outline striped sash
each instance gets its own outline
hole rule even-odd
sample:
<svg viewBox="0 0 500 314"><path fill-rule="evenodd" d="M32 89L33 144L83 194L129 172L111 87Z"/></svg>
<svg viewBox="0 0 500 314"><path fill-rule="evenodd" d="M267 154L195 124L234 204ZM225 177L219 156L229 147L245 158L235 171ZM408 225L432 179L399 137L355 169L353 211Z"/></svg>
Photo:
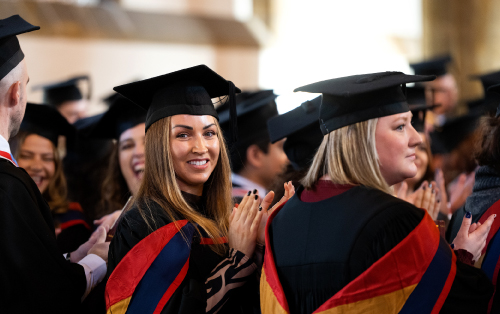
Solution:
<svg viewBox="0 0 500 314"><path fill-rule="evenodd" d="M402 241L358 277L329 299L314 312L327 314L340 313L438 313L442 306L449 292L456 273L456 258L453 252L445 240L441 238L438 230L429 215L425 214L418 226ZM278 277L270 244L268 231L269 225L280 208L278 208L268 220L266 228L266 249L260 287L262 313L289 313L288 305Z"/></svg>
<svg viewBox="0 0 500 314"><path fill-rule="evenodd" d="M10 153L3 151L0 150L0 158L4 159L9 161L17 167L18 167L17 161L14 158Z"/></svg>

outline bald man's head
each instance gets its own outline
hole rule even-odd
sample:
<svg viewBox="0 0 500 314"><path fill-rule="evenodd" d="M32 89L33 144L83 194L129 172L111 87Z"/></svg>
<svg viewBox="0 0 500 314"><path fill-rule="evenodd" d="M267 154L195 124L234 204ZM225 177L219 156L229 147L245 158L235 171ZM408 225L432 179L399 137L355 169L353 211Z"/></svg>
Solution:
<svg viewBox="0 0 500 314"><path fill-rule="evenodd" d="M28 75L27 68L25 60L22 60L19 64L8 73L5 77L0 80L0 106L4 107L5 111L9 116L9 120L8 132L9 138L17 134L24 115L27 101L26 92L26 87L29 80Z"/></svg>

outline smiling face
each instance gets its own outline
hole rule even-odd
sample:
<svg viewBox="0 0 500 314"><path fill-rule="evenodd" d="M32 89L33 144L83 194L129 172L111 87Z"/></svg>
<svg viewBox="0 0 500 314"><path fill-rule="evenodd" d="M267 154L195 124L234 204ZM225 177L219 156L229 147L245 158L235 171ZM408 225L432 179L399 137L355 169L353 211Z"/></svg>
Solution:
<svg viewBox="0 0 500 314"><path fill-rule="evenodd" d="M24 168L37 185L41 193L45 192L50 182L54 176L55 170L55 159L54 152L55 150L52 142L45 138L35 134L31 134L26 137L20 148L18 156L18 166Z"/></svg>
<svg viewBox="0 0 500 314"><path fill-rule="evenodd" d="M420 136L411 124L411 112L402 113L379 118L377 124L375 134L377 155L379 156L379 164L382 175L388 184L391 186L408 178L414 177L417 173L417 166L415 165L416 153L416 148L422 141Z"/></svg>
<svg viewBox="0 0 500 314"><path fill-rule="evenodd" d="M218 161L220 149L215 118L208 115L199 116L189 115L175 115L171 117L170 144L170 149L177 182L181 190L196 195L202 195L203 189L203 184L208 180Z"/></svg>
<svg viewBox="0 0 500 314"><path fill-rule="evenodd" d="M123 176L132 195L135 196L140 186L143 177L145 160L144 152L145 130L145 123L141 123L123 132L120 136L118 144L119 160L120 168Z"/></svg>

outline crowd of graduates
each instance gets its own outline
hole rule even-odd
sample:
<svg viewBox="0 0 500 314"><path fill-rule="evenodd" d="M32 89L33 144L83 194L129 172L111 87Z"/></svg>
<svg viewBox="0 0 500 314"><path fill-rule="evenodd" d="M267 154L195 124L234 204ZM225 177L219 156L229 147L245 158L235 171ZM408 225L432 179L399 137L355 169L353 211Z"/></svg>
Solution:
<svg viewBox="0 0 500 314"><path fill-rule="evenodd" d="M43 104L26 103L29 75L25 60L38 56L24 56L16 36L39 29L16 15L0 21L0 230L2 313L413 313L500 313L500 297L496 290L500 260L500 222L494 218L500 213L500 71L476 76L483 83L485 98L469 102L466 114L456 115L459 100L456 79L446 70L453 58L446 56L410 65L415 75L392 71L335 78L296 88L295 92L322 94L279 116L273 90L241 91L235 83L202 64L116 87L105 100L106 112L87 118L90 77L81 76L33 87L44 91ZM88 91L81 90L82 81L88 81Z"/></svg>

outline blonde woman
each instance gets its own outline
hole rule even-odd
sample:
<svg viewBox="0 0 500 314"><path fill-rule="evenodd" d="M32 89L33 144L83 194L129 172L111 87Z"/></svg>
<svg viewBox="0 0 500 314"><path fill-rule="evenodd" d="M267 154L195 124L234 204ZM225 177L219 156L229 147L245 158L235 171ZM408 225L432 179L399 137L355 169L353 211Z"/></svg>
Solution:
<svg viewBox="0 0 500 314"><path fill-rule="evenodd" d="M307 313L329 311L337 313L397 313L402 312L429 313L433 312L474 313L485 312L492 292L491 283L480 270L456 261L456 254L440 237L438 229L425 211L392 196L392 185L416 175L415 150L422 139L411 125L411 114L405 99L404 89L406 83L430 80L434 77L406 75L400 72L384 72L328 80L301 87L296 90L323 94L319 120L324 138L300 189L282 208L272 213L266 229L266 251L261 282L261 304L263 313ZM474 259L478 259L494 216L474 231L476 226L469 230L470 218L464 219L460 240L454 242L454 248L469 251Z"/></svg>
<svg viewBox="0 0 500 314"><path fill-rule="evenodd" d="M142 107L148 109L146 118L145 163L144 176L133 207L122 217L110 246L108 271L110 275L106 289L107 313L143 313L156 311L162 313L239 313L258 309L257 266L259 259L256 250L257 237L263 211L259 211L259 197L250 191L244 201L252 206L243 206L245 210L234 209L231 214L232 205L229 158L211 98L229 95L229 101L233 101L234 93L238 89L204 65L200 65L146 80L117 87L116 91Z"/></svg>

